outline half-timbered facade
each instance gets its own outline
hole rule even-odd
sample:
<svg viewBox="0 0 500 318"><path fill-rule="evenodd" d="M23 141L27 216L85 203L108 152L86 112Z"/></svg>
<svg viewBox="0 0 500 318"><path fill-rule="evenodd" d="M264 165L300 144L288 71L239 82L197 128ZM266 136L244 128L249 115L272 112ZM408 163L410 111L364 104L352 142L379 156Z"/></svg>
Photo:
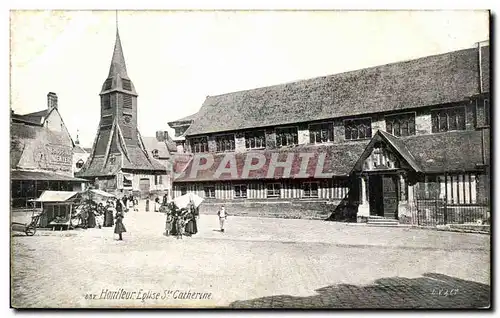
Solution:
<svg viewBox="0 0 500 318"><path fill-rule="evenodd" d="M334 214L360 221L376 216L402 220L411 220L417 205L426 200L438 199L449 204L473 205L489 200L490 135L489 74L489 45L484 43L473 48L350 72L291 83L208 97L185 133L187 151L194 155L174 181L174 196L192 191L205 198L204 208L208 210L223 203L236 211L259 210L274 215L280 210L297 210L298 217L324 217Z"/></svg>

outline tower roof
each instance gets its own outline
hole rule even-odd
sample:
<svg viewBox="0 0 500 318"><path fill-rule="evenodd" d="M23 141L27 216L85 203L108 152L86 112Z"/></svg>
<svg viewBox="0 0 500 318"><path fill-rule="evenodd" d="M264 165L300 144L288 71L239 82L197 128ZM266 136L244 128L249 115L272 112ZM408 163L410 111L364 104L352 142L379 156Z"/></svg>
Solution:
<svg viewBox="0 0 500 318"><path fill-rule="evenodd" d="M118 28L116 31L116 37L114 49L112 59L108 76L109 79L118 75L122 78L128 79L128 78L124 56L120 38Z"/></svg>
<svg viewBox="0 0 500 318"><path fill-rule="evenodd" d="M103 85L101 91L101 95L109 93L113 91L119 91L128 94L132 95L137 96L134 85L128 76L119 32L117 26L116 33L116 39L111 62L108 76Z"/></svg>

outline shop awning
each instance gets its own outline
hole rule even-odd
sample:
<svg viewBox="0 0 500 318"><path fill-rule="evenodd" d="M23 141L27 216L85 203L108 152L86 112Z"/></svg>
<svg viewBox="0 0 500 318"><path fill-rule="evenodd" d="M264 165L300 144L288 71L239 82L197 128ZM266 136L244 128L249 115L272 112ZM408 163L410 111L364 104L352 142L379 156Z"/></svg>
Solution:
<svg viewBox="0 0 500 318"><path fill-rule="evenodd" d="M65 175L62 175L54 173L38 171L13 170L11 169L10 178L12 180L30 180L53 181L59 181L82 182L88 182L88 180Z"/></svg>
<svg viewBox="0 0 500 318"><path fill-rule="evenodd" d="M133 177L130 175L124 175L124 179L128 181L133 181Z"/></svg>
<svg viewBox="0 0 500 318"><path fill-rule="evenodd" d="M38 202L65 202L70 200L74 198L78 195L78 192L70 191L51 191L47 190L42 193L39 198L33 200L31 201Z"/></svg>

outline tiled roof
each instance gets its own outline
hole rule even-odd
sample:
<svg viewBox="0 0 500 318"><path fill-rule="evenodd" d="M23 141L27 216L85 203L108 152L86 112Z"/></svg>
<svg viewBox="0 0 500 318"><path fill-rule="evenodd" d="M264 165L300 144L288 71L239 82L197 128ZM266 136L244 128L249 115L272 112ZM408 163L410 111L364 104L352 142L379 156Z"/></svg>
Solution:
<svg viewBox="0 0 500 318"><path fill-rule="evenodd" d="M462 101L468 97L479 93L479 56L477 48L473 48L401 62L290 83L207 97L191 126L186 132L186 136L254 128L320 120L332 118L399 110ZM488 46L482 55L482 70L489 70ZM489 90L489 72L483 71L483 89Z"/></svg>
<svg viewBox="0 0 500 318"><path fill-rule="evenodd" d="M245 153L227 154L222 153L208 154L206 155L213 156L214 162L210 169L199 170L197 174L190 175L193 168L193 163L197 161L201 165L206 162L202 157L195 155L184 170L183 174L174 181L199 181L222 180L230 180L234 179L229 173L223 174L217 177L215 175L221 163L225 163L224 159L229 160L233 158L237 168L237 179L275 179L288 178L300 175L301 169L302 156L311 156L309 163L305 172L312 177L317 173L330 173L337 176L345 176L349 174L352 167L365 148L368 142L364 142L344 143L327 146L300 146L292 148L261 151L253 151ZM284 169L280 168L275 168L274 175L268 176L268 171L272 156L277 156L278 161L283 162L287 160L288 154L293 157L292 166L289 176L284 175ZM248 156L264 155L265 163L260 169L249 171L248 176L244 176L243 171ZM324 158L323 171L316 170L322 165L317 163L322 155ZM256 165L259 159L253 159L252 164Z"/></svg>
<svg viewBox="0 0 500 318"><path fill-rule="evenodd" d="M12 114L11 117L14 122L24 122L30 124L41 125L43 124L43 120L49 115L50 111L49 109L45 109L43 110L31 113L21 115L19 114Z"/></svg>
<svg viewBox="0 0 500 318"><path fill-rule="evenodd" d="M177 123L186 122L190 122L196 119L196 118L198 114L199 113L195 113L195 114L190 115L177 120L172 121L168 123L169 125Z"/></svg>
<svg viewBox="0 0 500 318"><path fill-rule="evenodd" d="M69 158L72 156L73 145L66 139L64 134L50 130L41 126L35 126L16 123L11 123L10 127L11 137L10 156L11 154L10 163L11 169L27 169L48 170L56 172L71 174L71 162L54 164L56 163L51 162L52 158L51 150L55 149L63 155Z"/></svg>
<svg viewBox="0 0 500 318"><path fill-rule="evenodd" d="M166 142L162 141L157 141L159 140L155 137L143 137L142 139L144 143L144 145L147 150L149 155L152 156L153 149L154 150L158 150L159 159L160 158L170 158L170 153L168 148Z"/></svg>
<svg viewBox="0 0 500 318"><path fill-rule="evenodd" d="M453 132L441 133L422 136L415 136L403 138L404 143L415 159L418 164L425 172L466 171L476 170L478 166L483 163L482 152L481 131L457 131ZM489 157L485 160L489 163Z"/></svg>

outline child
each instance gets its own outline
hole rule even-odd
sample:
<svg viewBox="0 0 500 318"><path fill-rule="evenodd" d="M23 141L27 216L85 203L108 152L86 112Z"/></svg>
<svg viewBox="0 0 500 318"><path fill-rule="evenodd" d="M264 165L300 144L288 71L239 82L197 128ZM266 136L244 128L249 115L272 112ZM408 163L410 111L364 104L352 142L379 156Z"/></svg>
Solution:
<svg viewBox="0 0 500 318"><path fill-rule="evenodd" d="M220 210L217 213L219 217L220 229L221 227L221 232L224 232L224 227L225 221L227 218L227 214L223 205Z"/></svg>
<svg viewBox="0 0 500 318"><path fill-rule="evenodd" d="M166 214L166 228L165 230L166 236L169 236L171 232L173 223L173 217L170 211L167 211Z"/></svg>

